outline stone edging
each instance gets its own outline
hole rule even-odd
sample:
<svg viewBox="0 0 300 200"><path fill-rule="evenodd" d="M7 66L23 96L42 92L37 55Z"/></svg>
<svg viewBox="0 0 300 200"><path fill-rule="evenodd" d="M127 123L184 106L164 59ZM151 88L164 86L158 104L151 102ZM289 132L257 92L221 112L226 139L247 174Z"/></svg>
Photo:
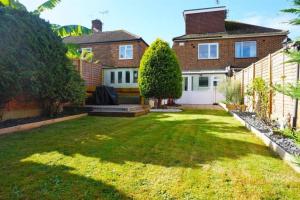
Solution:
<svg viewBox="0 0 300 200"><path fill-rule="evenodd" d="M56 123L70 120L78 118L89 115L86 113L83 114L75 115L53 119L37 122L25 124L15 126L11 127L5 128L0 129L0 135L8 134L21 131L29 130L41 127L47 125L53 124Z"/></svg>
<svg viewBox="0 0 300 200"><path fill-rule="evenodd" d="M252 132L259 138L263 141L266 146L276 153L292 168L298 173L300 173L300 167L297 163L296 165L295 157L289 153L284 150L284 149L274 142L268 137L263 133L258 130L257 129L246 122L244 120L234 113L231 112L227 109L225 104L220 103L219 105L225 110L228 112L243 125Z"/></svg>

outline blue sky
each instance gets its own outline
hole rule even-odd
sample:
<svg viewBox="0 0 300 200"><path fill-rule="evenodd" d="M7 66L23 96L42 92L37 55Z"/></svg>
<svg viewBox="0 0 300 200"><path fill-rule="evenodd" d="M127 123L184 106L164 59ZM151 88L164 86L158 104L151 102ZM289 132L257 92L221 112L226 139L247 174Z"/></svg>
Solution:
<svg viewBox="0 0 300 200"><path fill-rule="evenodd" d="M97 18L101 19L104 23L104 31L124 29L141 36L149 43L153 41L158 37L171 42L173 37L184 34L184 21L182 15L183 10L215 6L225 6L229 9L228 19L287 30L291 32L290 37L294 38L300 36L300 27L292 26L286 23L292 16L279 12L281 9L290 7L292 0L220 0L219 5L215 4L215 0L64 0L53 10L44 12L41 16L52 23L63 25L72 24L80 24L89 27L91 26L91 20ZM33 10L45 0L20 0L29 10Z"/></svg>

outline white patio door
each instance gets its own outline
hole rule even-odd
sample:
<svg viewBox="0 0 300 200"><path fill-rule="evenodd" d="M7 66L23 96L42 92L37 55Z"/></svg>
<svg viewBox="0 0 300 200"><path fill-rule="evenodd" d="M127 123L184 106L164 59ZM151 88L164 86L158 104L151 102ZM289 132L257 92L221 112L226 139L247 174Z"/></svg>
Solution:
<svg viewBox="0 0 300 200"><path fill-rule="evenodd" d="M219 84L220 80L217 76L200 74L197 74L193 75L183 75L183 93L181 98L176 101L177 103L182 104L212 104L220 101L224 98L222 94L220 94L217 90L217 85Z"/></svg>

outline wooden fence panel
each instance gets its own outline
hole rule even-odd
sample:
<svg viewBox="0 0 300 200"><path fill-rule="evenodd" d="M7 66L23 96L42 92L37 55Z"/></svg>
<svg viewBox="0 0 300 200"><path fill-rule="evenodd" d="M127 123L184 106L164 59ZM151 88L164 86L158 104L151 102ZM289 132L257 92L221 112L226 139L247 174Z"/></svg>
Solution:
<svg viewBox="0 0 300 200"><path fill-rule="evenodd" d="M280 84L284 86L290 83L294 85L297 81L297 71L298 65L295 63L287 63L288 59L289 59L287 55L282 52L284 51L280 50L266 57L246 68L239 72L235 73L235 79L240 81L242 86L241 90L244 96L244 102L247 106L249 111L252 111L253 103L250 98L245 95L246 90L251 84L254 78L259 77L265 80L268 85L271 86L275 84ZM276 120L289 117L287 115L294 116L295 108L295 100L289 97L277 92L273 92L270 96L270 108L269 110L271 118Z"/></svg>

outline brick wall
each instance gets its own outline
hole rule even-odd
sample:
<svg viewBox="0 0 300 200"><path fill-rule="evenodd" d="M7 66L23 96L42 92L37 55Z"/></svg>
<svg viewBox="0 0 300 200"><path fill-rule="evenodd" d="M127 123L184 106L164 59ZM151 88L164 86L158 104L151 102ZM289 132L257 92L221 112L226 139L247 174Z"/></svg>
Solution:
<svg viewBox="0 0 300 200"><path fill-rule="evenodd" d="M183 46L179 46L179 41L174 41L173 48L177 55L183 70L196 70L203 69L208 70L211 68L223 68L227 66L246 67L271 53L272 53L282 48L282 42L286 36L268 36L266 37L240 38L231 39L213 40L201 40L185 41ZM235 58L235 43L240 41L257 41L257 58ZM198 60L198 43L219 43L219 59L209 60Z"/></svg>
<svg viewBox="0 0 300 200"><path fill-rule="evenodd" d="M2 120L15 119L21 118L32 117L40 115L42 111L41 106L38 101L29 96L23 95L24 96L20 96L13 99L6 104L3 110L4 111Z"/></svg>
<svg viewBox="0 0 300 200"><path fill-rule="evenodd" d="M83 79L84 81L85 79L85 84L87 87L96 86L100 85L102 80L101 79L101 73L102 69L101 65L95 63L91 63L85 62L83 60L82 64L82 68L81 75Z"/></svg>
<svg viewBox="0 0 300 200"><path fill-rule="evenodd" d="M227 11L224 10L220 11L208 12L200 13L188 14L184 17L186 17L186 34L195 34L208 33L225 32L225 24L226 12Z"/></svg>
<svg viewBox="0 0 300 200"><path fill-rule="evenodd" d="M102 75L103 77L102 71L103 67L117 67L115 68L124 67L134 67L138 68L140 64L140 61L148 45L141 41L125 41L123 42L102 43L92 44L88 44L80 46L82 47L92 47L94 55L93 62L91 63L86 62L82 62L81 74L83 78L88 89L89 90L94 88L102 83ZM133 59L125 60L119 60L119 45L133 45ZM79 72L78 60L73 62Z"/></svg>
<svg viewBox="0 0 300 200"><path fill-rule="evenodd" d="M144 42L140 41L126 41L122 42L104 43L99 43L86 45L82 45L82 47L92 47L93 49L94 56L94 60L98 60L99 62L102 66L117 67L138 67L142 56L147 47L147 46ZM119 46L122 45L133 45L133 59L127 60L120 60L119 57Z"/></svg>

